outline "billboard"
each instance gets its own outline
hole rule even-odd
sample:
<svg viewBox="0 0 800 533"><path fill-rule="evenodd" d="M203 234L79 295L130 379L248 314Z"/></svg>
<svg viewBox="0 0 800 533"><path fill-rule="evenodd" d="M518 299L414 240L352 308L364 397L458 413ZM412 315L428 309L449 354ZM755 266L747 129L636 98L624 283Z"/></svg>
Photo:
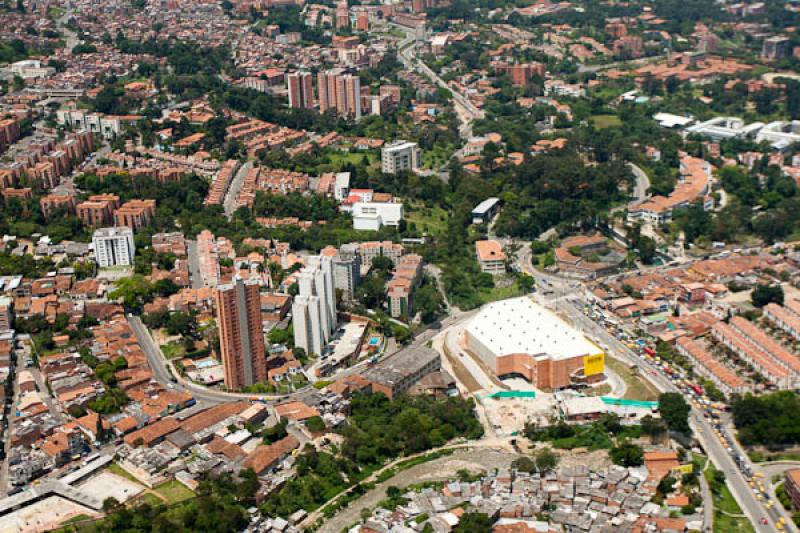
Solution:
<svg viewBox="0 0 800 533"><path fill-rule="evenodd" d="M604 372L604 354L601 352L596 354L584 356L583 360L584 372L584 376L590 376L602 373Z"/></svg>

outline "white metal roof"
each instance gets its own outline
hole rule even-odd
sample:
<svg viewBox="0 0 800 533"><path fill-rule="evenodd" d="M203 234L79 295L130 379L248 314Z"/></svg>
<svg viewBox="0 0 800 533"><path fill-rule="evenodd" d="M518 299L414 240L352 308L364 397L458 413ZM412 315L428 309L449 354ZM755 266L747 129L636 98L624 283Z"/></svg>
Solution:
<svg viewBox="0 0 800 533"><path fill-rule="evenodd" d="M526 353L532 356L548 356L555 360L568 359L576 356L603 353L600 349L588 340L578 331L547 309L536 304L528 296L491 303L485 306L466 328L468 333L491 351L496 356L521 353Z"/></svg>

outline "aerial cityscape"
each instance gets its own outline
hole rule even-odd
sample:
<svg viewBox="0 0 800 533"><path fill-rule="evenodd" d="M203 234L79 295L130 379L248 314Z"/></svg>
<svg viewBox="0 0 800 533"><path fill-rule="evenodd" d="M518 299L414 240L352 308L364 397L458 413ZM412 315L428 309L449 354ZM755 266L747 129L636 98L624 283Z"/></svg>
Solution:
<svg viewBox="0 0 800 533"><path fill-rule="evenodd" d="M0 0L0 532L485 533L800 533L800 0Z"/></svg>

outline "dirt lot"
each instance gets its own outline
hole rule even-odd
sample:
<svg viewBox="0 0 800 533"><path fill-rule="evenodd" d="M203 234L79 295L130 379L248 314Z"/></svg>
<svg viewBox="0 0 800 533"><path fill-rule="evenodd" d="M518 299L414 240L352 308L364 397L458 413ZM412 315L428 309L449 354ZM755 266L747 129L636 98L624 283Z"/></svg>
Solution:
<svg viewBox="0 0 800 533"><path fill-rule="evenodd" d="M15 533L19 532L36 533L50 530L67 520L78 515L97 516L96 512L57 496L53 496L11 513L0 518L0 533Z"/></svg>
<svg viewBox="0 0 800 533"><path fill-rule="evenodd" d="M377 484L375 488L365 494L324 524L318 531L322 533L339 533L346 527L359 520L361 509L373 507L386 497L386 489L390 486L405 487L412 484L428 481L436 481L450 479L459 469L464 469L474 472L486 471L498 468L508 468L511 463L518 455L514 453L499 451L491 449L469 449L457 451L452 455L415 466L399 473L392 478L382 483Z"/></svg>
<svg viewBox="0 0 800 533"><path fill-rule="evenodd" d="M107 471L104 471L80 485L80 489L87 494L92 496L102 501L109 497L113 497L120 502L125 502L139 494L143 490L142 486L122 477Z"/></svg>
<svg viewBox="0 0 800 533"><path fill-rule="evenodd" d="M371 509L386 497L386 489L391 486L404 488L410 485L430 481L442 481L454 478L459 470L464 469L474 473L491 471L495 469L508 469L512 461L521 455L516 453L493 448L473 448L460 450L449 456L418 465L401 472L392 478L379 484L321 526L318 533L339 533L345 528L360 520L360 511L365 508ZM555 451L560 457L560 466L565 467L579 465L584 465L595 471L610 466L607 452L603 450L590 453L575 451Z"/></svg>

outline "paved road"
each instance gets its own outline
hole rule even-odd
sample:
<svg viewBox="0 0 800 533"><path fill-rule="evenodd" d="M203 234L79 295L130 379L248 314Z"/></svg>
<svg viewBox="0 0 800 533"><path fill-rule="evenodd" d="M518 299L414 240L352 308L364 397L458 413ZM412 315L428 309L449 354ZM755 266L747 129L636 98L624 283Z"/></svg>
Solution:
<svg viewBox="0 0 800 533"><path fill-rule="evenodd" d="M713 532L713 522L714 514L708 504L713 505L713 495L706 479L702 472L698 477L699 483L704 504L703 521L703 532Z"/></svg>
<svg viewBox="0 0 800 533"><path fill-rule="evenodd" d="M228 402L255 399L272 402L277 402L292 399L300 399L314 392L311 384L287 394L263 394L226 392L201 386L183 378L166 358L139 317L128 315L128 321L153 370L153 375L157 382L168 388L185 392L194 396L198 404L211 405ZM412 341L409 347L402 349L413 349L424 345L436 335L443 328L453 325L471 316L469 313L465 314L459 312L442 320L439 328L429 328L419 333ZM335 379L364 371L369 367L369 360L365 360L348 368L344 369L331 377ZM386 353L379 357L379 361L393 356L399 352Z"/></svg>
<svg viewBox="0 0 800 533"><path fill-rule="evenodd" d="M472 137L472 121L485 117L484 112L476 107L470 100L447 84L441 77L415 56L416 42L414 30L391 23L389 24L406 33L406 38L401 41L398 46L398 56L407 69L417 71L427 76L435 83L452 94L456 113L462 122L460 133L461 137L466 139Z"/></svg>
<svg viewBox="0 0 800 533"><path fill-rule="evenodd" d="M639 167L633 163L628 163L629 166L636 179L634 190L632 196L633 201L642 201L648 196L647 191L651 184L648 175Z"/></svg>
<svg viewBox="0 0 800 533"><path fill-rule="evenodd" d="M0 494L6 495L10 487L8 482L9 468L8 454L11 448L11 435L15 419L16 407L19 393L17 375L12 367L12 378L10 390L12 401L5 420L4 447L6 455L0 466Z"/></svg>
<svg viewBox="0 0 800 533"><path fill-rule="evenodd" d="M628 364L638 366L646 371L647 377L661 392L682 392L647 360L640 358L624 344L606 330L587 317L580 309L567 299L571 295L580 299L582 294L574 289L574 282L569 282L555 276L544 274L534 269L530 262L530 254L520 253L518 261L521 269L535 278L541 288L543 280L554 291L550 298L550 305L570 319L575 326L600 343L608 346L610 354ZM747 480L721 441L717 439L712 426L704 417L701 411L693 407L690 424L696 437L715 466L725 473L727 484L737 502L751 522L756 531L765 533L774 531L774 521L780 516L784 516L790 523L792 519L775 506L769 510L755 497L748 484ZM760 523L763 517L770 518L770 524L764 525Z"/></svg>
<svg viewBox="0 0 800 533"><path fill-rule="evenodd" d="M72 10L65 10L61 17L56 20L57 28L65 37L65 49L71 51L80 42L77 36L77 34L66 26L67 23L72 16Z"/></svg>
<svg viewBox="0 0 800 533"><path fill-rule="evenodd" d="M204 282L201 271L198 253L197 242L196 240L187 240L187 257L190 274L191 287L194 289L198 289L204 287Z"/></svg>
<svg viewBox="0 0 800 533"><path fill-rule="evenodd" d="M241 166L232 180L224 199L223 204L225 215L230 219L237 208L237 199L245 178L247 174L253 166L253 162L249 161Z"/></svg>
<svg viewBox="0 0 800 533"><path fill-rule="evenodd" d="M34 378L41 398L51 414L59 423L63 424L67 422L66 418L59 404L55 401L45 383L38 367L33 367L28 369Z"/></svg>

